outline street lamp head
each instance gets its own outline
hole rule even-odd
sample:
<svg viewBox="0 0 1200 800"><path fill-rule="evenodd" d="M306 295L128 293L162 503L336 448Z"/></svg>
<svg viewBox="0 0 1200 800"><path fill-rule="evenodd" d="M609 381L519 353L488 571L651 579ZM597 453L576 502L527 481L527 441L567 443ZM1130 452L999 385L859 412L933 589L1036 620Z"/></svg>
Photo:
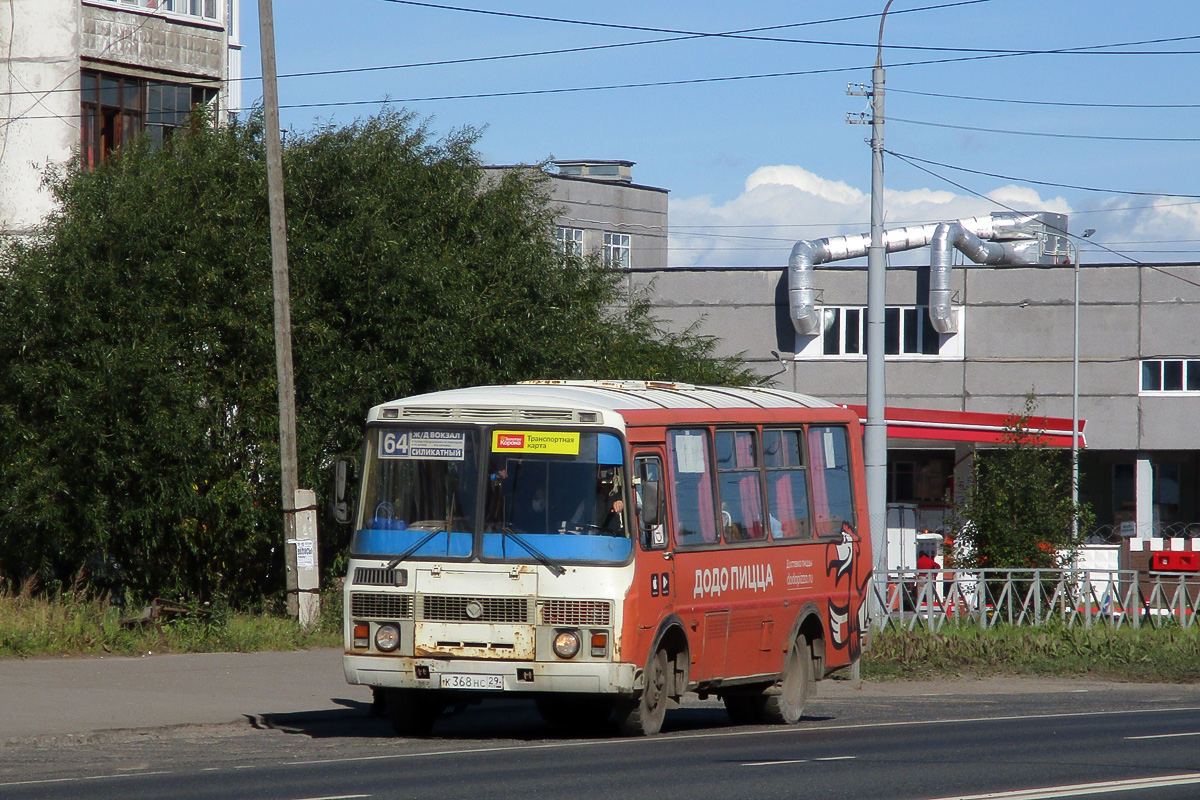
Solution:
<svg viewBox="0 0 1200 800"><path fill-rule="evenodd" d="M1082 234L1082 238L1088 238L1093 235L1097 230L1093 228L1083 230L1085 231Z"/></svg>

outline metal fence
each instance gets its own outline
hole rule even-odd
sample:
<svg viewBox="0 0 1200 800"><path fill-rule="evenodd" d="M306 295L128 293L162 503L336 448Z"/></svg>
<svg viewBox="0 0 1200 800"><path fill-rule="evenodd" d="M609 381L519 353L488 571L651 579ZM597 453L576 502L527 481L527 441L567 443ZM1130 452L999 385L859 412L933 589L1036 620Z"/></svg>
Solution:
<svg viewBox="0 0 1200 800"><path fill-rule="evenodd" d="M1140 573L1128 570L1038 569L1012 570L946 570L929 571L895 570L877 576L873 584L875 608L873 627L909 630L919 626L938 632L945 626L968 623L985 627L1000 625L1033 626L1050 624L1091 626L1099 624L1138 627L1142 625L1191 627L1200 611L1200 573Z"/></svg>

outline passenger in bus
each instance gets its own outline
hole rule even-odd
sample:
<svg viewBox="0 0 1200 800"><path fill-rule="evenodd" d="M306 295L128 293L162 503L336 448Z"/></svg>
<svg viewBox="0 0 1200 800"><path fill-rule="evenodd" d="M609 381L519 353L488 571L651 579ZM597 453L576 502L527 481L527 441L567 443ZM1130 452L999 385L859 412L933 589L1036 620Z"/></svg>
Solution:
<svg viewBox="0 0 1200 800"><path fill-rule="evenodd" d="M624 531L624 501L622 497L622 486L619 470L615 468L605 468L598 471L598 490L597 507L599 519L597 525L601 530L611 533L620 533ZM604 510L601 517L600 509Z"/></svg>

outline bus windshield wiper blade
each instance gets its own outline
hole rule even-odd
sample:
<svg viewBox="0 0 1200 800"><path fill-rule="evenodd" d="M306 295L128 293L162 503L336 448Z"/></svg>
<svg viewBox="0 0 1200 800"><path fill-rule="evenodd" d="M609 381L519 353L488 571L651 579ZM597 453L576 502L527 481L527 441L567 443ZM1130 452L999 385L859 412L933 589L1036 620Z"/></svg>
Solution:
<svg viewBox="0 0 1200 800"><path fill-rule="evenodd" d="M405 560L439 534L446 532L446 528L441 528L433 531L418 541L386 565L385 570L389 570L393 569L401 562Z"/></svg>
<svg viewBox="0 0 1200 800"><path fill-rule="evenodd" d="M565 568L553 561L547 556L519 535L509 529L505 528L501 530L505 537L510 537L530 553L535 559L549 570L553 574L557 577L562 575L566 572Z"/></svg>

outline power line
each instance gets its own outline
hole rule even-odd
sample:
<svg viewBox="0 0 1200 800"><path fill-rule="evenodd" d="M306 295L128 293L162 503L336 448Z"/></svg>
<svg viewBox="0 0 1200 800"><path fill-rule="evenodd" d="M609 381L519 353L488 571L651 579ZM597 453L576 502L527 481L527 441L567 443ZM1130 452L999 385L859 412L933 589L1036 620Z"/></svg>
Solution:
<svg viewBox="0 0 1200 800"><path fill-rule="evenodd" d="M693 38L726 38L773 42L876 49L880 45L875 42L838 42L755 36L747 34L752 31L776 30L810 23L787 24L736 32L706 32L680 29L594 21L454 6L414 0L383 0L390 3L441 10L542 22L643 32L664 33ZM883 45L883 49L892 51L959 52L1007 55L1023 55L1035 53L1078 52L1084 53L1115 47L1129 47L1200 39L1200 34L1107 45L1098 45L1058 50L1040 51L910 45ZM1137 51L1116 54L1195 55L1198 51ZM985 1L981 0L966 0L962 2L914 9L910 11L939 9ZM878 13L845 18L846 20L879 17Z"/></svg>
<svg viewBox="0 0 1200 800"><path fill-rule="evenodd" d="M901 89L888 85L887 92L935 98L1007 104L1075 108L1164 110L1200 108L1200 103L1160 104L1076 102L1062 101L1049 101L948 94Z"/></svg>
<svg viewBox="0 0 1200 800"><path fill-rule="evenodd" d="M692 39L736 36L742 31L716 33L697 33L665 38L514 53L363 67L317 70L280 74L279 79L332 76L442 66L451 66L568 54L665 43ZM919 66L987 58L1084 52L1103 48L1126 47L1169 40L1147 40L1139 42L1127 42L1104 45L1090 45L1060 50L985 50L966 48L894 48L933 50L948 52L981 53L986 55L962 58L901 63L893 66ZM42 91L31 90L11 92L0 92L0 96L13 96L29 94L48 94L81 91L73 88L56 88ZM230 83L262 80L260 76L244 76L232 79L214 79L210 82ZM819 24L879 15L861 15L857 17L838 18L790 24L795 25ZM762 77L790 76L794 73L741 76L711 80L751 79ZM967 0L967 3L954 3L942 6L929 6L908 11L930 10L975 2L988 2L992 0ZM870 66L846 68L842 71L866 69ZM1125 54L1148 55L1153 53L1139 51ZM876 46L851 43L845 46ZM1200 36L1178 38L1197 40ZM746 31L765 30L771 28L757 28ZM461 99L457 97L432 99ZM385 0L393 3L402 0ZM801 40L783 40L797 42Z"/></svg>
<svg viewBox="0 0 1200 800"><path fill-rule="evenodd" d="M1085 186L1052 182L1011 176L966 168L938 162L887 150L886 152L953 185L958 185L941 175L919 167L918 163L1002 180L1083 191L1117 195L1184 198L1200 201L1200 195L1180 193L1139 191ZM958 187L970 192L965 187Z"/></svg>
<svg viewBox="0 0 1200 800"><path fill-rule="evenodd" d="M702 38L724 38L774 42L863 47L875 48L875 43L841 43L754 36L749 34L822 24L878 18L880 14L872 13L820 20L784 24L724 32L707 32L572 19L438 4L416 0L384 0L395 4L449 11L532 21L621 30L671 34L685 39ZM894 14L911 13L984 3L992 0L960 0L960 1L899 11ZM934 48L919 47L905 49L949 50L958 48Z"/></svg>
<svg viewBox="0 0 1200 800"><path fill-rule="evenodd" d="M1200 137L1141 137L1086 134L1070 134L1047 132L1024 131L987 127L980 127L931 122L893 117L888 117L887 122L896 122L920 126L1008 135L1015 135L1048 138L1057 138L1083 140L1168 143L1191 143L1200 142Z"/></svg>
<svg viewBox="0 0 1200 800"><path fill-rule="evenodd" d="M915 168L952 185L975 196L993 203L1007 210L1019 213L1016 209L950 179L915 162L936 163L911 157L885 150L889 154L899 158ZM1200 281L1195 281L1151 264L1147 264L1138 259L1097 242L1088 241L1093 247L1152 270L1194 286L1200 287ZM969 172L975 171L946 165L938 165ZM1077 240L1081 239L1062 230L1063 234Z"/></svg>

